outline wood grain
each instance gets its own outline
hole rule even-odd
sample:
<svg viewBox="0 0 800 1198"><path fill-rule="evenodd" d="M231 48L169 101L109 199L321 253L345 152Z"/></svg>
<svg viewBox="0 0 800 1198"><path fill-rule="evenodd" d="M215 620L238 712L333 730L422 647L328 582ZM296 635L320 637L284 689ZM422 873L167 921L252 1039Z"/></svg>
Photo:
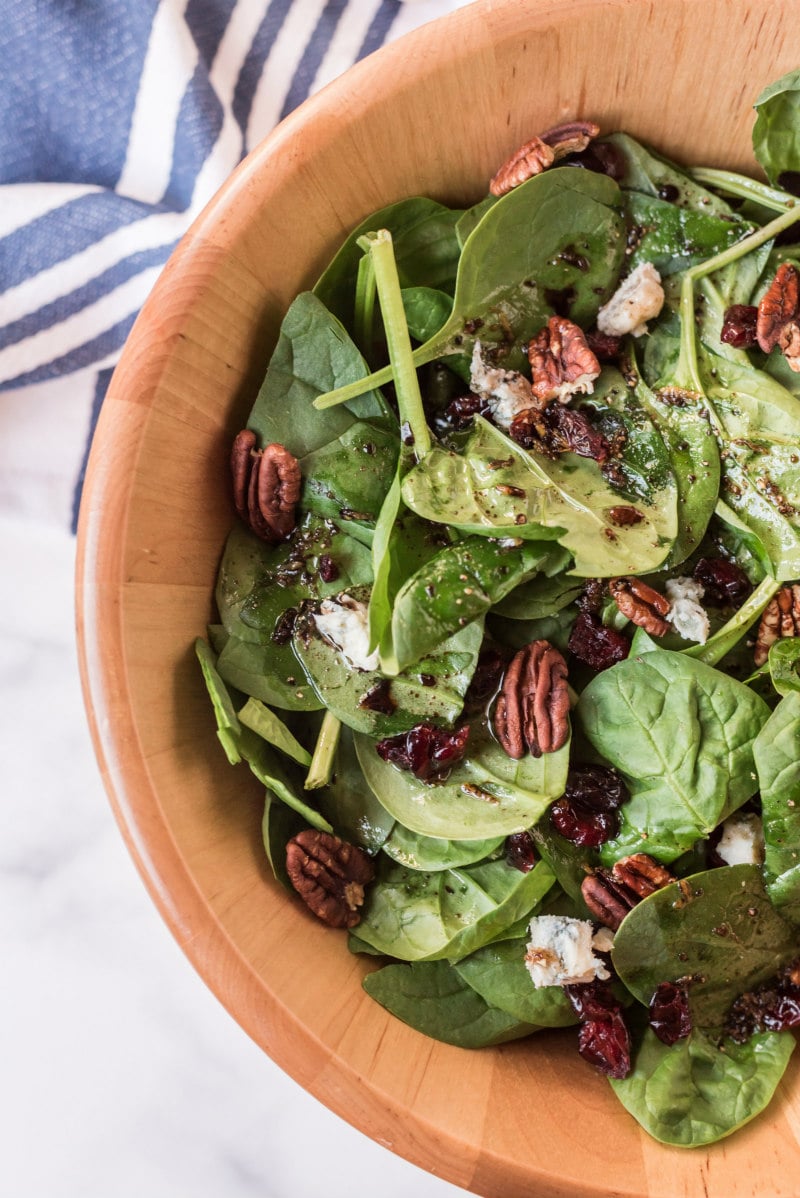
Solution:
<svg viewBox="0 0 800 1198"><path fill-rule="evenodd" d="M488 1198L615 1196L627 1198L796 1198L800 1191L800 1077L794 1064L771 1110L738 1135L707 1151L670 1150L649 1140L575 1054L571 1032L473 1054L424 1039L368 1001L359 984L365 965L272 884L260 850L260 786L224 762L190 644L211 616L213 579L231 513L225 482L227 445L250 407L284 311L297 291L311 284L346 231L370 210L411 193L462 202L480 197L500 160L533 132L566 117L592 117L607 131L620 126L680 159L753 170L749 144L753 99L761 87L800 62L800 2L705 0L550 0L483 0L367 59L292 115L245 162L184 238L136 323L106 399L92 452L79 531L79 638L85 693L100 766L123 833L155 901L198 972L257 1043L314 1094L367 1134L418 1164Z"/></svg>

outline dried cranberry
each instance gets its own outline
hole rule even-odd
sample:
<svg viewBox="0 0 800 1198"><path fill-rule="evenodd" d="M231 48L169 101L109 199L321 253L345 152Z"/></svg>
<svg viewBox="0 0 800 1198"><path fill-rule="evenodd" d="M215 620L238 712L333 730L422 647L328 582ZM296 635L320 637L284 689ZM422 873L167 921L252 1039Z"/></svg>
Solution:
<svg viewBox="0 0 800 1198"><path fill-rule="evenodd" d="M522 872L527 873L533 868L537 861L534 839L529 832L524 831L507 837L505 844L505 859L507 863Z"/></svg>
<svg viewBox="0 0 800 1198"><path fill-rule="evenodd" d="M572 803L589 811L606 812L615 811L631 796L622 778L616 770L610 767L591 764L577 764L569 770L564 796Z"/></svg>
<svg viewBox="0 0 800 1198"><path fill-rule="evenodd" d="M630 1037L621 1012L617 1010L609 1013L609 1018L587 1020L580 1026L578 1051L582 1057L608 1077L619 1080L627 1077L631 1069L631 1046Z"/></svg>
<svg viewBox="0 0 800 1198"><path fill-rule="evenodd" d="M619 1001L615 996L609 982L596 979L591 982L565 985L565 991L576 1013L581 1021L604 1019L620 1007Z"/></svg>
<svg viewBox="0 0 800 1198"><path fill-rule="evenodd" d="M298 608L290 607L281 612L277 619L270 639L274 644L283 645L287 644L292 637L297 620L299 616Z"/></svg>
<svg viewBox="0 0 800 1198"><path fill-rule="evenodd" d="M738 348L752 348L757 344L756 331L758 307L749 305L734 305L725 310L720 337L722 342Z"/></svg>
<svg viewBox="0 0 800 1198"><path fill-rule="evenodd" d="M493 647L487 647L481 650L473 675L465 695L463 710L468 716L486 709L498 691L507 662L503 654Z"/></svg>
<svg viewBox="0 0 800 1198"><path fill-rule="evenodd" d="M576 600L576 604L580 611L595 614L600 611L606 594L606 579L590 578L585 580L581 593Z"/></svg>
<svg viewBox="0 0 800 1198"><path fill-rule="evenodd" d="M597 671L603 670L628 657L630 647L627 638L619 631L604 626L599 618L590 612L581 611L576 619L568 643L568 651L575 657Z"/></svg>
<svg viewBox="0 0 800 1198"><path fill-rule="evenodd" d="M572 843L584 847L597 847L616 836L619 830L618 807L630 796L621 778L613 769L592 765L579 765L570 770L564 795L553 804L550 810L551 823L559 834Z"/></svg>
<svg viewBox="0 0 800 1198"><path fill-rule="evenodd" d="M688 999L688 990L685 983L664 982L659 984L651 999L649 1007L649 1017L650 1025L658 1038L669 1047L689 1035L692 1029L692 1021Z"/></svg>
<svg viewBox="0 0 800 1198"><path fill-rule="evenodd" d="M607 462L611 449L608 440L593 426L585 411L565 407L558 403L551 403L542 411L531 409L523 411L513 420L509 429L509 437L524 448L540 452L550 457L569 451L602 463Z"/></svg>
<svg viewBox="0 0 800 1198"><path fill-rule="evenodd" d="M322 554L319 559L318 567L321 580L326 583L330 583L336 581L339 577L339 569L337 565L329 554Z"/></svg>
<svg viewBox="0 0 800 1198"><path fill-rule="evenodd" d="M725 1030L730 1037L740 1043L746 1041L752 1035L765 1030L780 1031L800 1027L800 958L780 972L774 982L739 997L733 1004L727 1018Z"/></svg>
<svg viewBox="0 0 800 1198"><path fill-rule="evenodd" d="M489 415L491 410L486 398L471 393L452 400L443 413L440 422L458 431L467 427L475 415L479 414L485 416Z"/></svg>
<svg viewBox="0 0 800 1198"><path fill-rule="evenodd" d="M464 756L469 735L469 724L451 732L423 722L407 732L386 738L376 743L376 750L382 759L401 769L410 771L422 781L442 781Z"/></svg>
<svg viewBox="0 0 800 1198"><path fill-rule="evenodd" d="M603 333L596 329L589 331L586 335L587 344L600 362L611 362L617 359L621 351L622 337Z"/></svg>
<svg viewBox="0 0 800 1198"><path fill-rule="evenodd" d="M562 798L553 803L550 809L550 816L553 827L559 834L572 843L582 847L597 848L616 836L619 830L619 816L614 812L587 812L573 806L567 800Z"/></svg>
<svg viewBox="0 0 800 1198"><path fill-rule="evenodd" d="M617 182L621 181L626 173L626 164L624 155L616 146L610 143L593 141L584 151L566 156L560 161L559 165L579 167L607 175Z"/></svg>
<svg viewBox="0 0 800 1198"><path fill-rule="evenodd" d="M713 606L740 606L752 591L752 586L745 572L735 563L725 558L702 558L696 563L693 573L694 578L704 586L704 598L707 604Z"/></svg>

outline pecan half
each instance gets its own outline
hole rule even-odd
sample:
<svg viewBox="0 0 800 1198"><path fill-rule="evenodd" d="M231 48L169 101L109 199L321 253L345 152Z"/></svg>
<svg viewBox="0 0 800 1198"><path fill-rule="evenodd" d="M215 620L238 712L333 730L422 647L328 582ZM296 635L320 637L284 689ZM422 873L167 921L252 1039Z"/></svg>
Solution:
<svg viewBox="0 0 800 1198"><path fill-rule="evenodd" d="M619 577L609 581L609 592L621 612L635 624L645 629L650 635L660 637L665 635L670 629L670 625L666 618L671 606L669 600L640 579L633 577Z"/></svg>
<svg viewBox="0 0 800 1198"><path fill-rule="evenodd" d="M518 651L507 668L494 714L494 729L502 747L511 758L519 759L528 751L535 757L558 750L565 744L569 734L569 694L567 682L567 665L561 653L546 640L538 640Z"/></svg>
<svg viewBox="0 0 800 1198"><path fill-rule="evenodd" d="M756 335L759 347L767 354L777 345L786 358L788 364L793 371L800 372L800 273L791 263L785 262L780 265L770 286L759 303L756 325Z"/></svg>
<svg viewBox="0 0 800 1198"><path fill-rule="evenodd" d="M313 829L305 829L289 840L286 850L286 869L292 885L312 912L329 926L340 928L352 928L360 922L360 908L364 901L364 887L373 880L375 873L372 861L364 851L333 835Z"/></svg>
<svg viewBox="0 0 800 1198"><path fill-rule="evenodd" d="M282 445L275 443L269 445L262 451L258 450L256 434L248 429L240 432L234 440L231 452L231 467L235 507L240 518L263 540L275 544L287 538L295 526L295 511L301 488L301 473L297 459Z"/></svg>
<svg viewBox="0 0 800 1198"><path fill-rule="evenodd" d="M771 645L780 639L800 636L800 584L787 584L782 587L770 601L763 613L759 624L754 652L754 663L759 667L766 663Z"/></svg>
<svg viewBox="0 0 800 1198"><path fill-rule="evenodd" d="M588 346L584 332L578 325L566 318L557 315L550 317L547 324L529 344L528 352L532 376L532 388L534 397L542 407L555 398L564 404L573 394L591 392L594 381L600 373L600 365L596 356Z"/></svg>
<svg viewBox="0 0 800 1198"><path fill-rule="evenodd" d="M641 900L674 880L673 875L663 866L647 854L635 854L618 860L610 870L600 867L584 879L581 888L583 899L588 909L597 920L616 932L627 913Z"/></svg>
<svg viewBox="0 0 800 1198"><path fill-rule="evenodd" d="M573 121L559 124L532 138L521 146L503 163L490 182L490 193L500 197L531 177L541 173L556 162L570 154L582 152L599 133L599 126L589 121Z"/></svg>

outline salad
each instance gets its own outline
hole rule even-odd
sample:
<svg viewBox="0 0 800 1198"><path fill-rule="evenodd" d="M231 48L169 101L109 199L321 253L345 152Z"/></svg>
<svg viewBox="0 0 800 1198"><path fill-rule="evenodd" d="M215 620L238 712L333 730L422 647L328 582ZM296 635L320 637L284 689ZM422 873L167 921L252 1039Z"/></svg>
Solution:
<svg viewBox="0 0 800 1198"><path fill-rule="evenodd" d="M786 1068L800 1021L800 219L793 192L800 179L800 70L768 87L757 100L753 144L767 182L715 168L681 168L625 133L604 134L588 119L554 127L533 138L497 170L486 196L463 211L422 196L388 205L355 228L314 287L291 303L246 428L235 438L230 461L237 520L224 549L215 593L219 619L196 647L229 761L246 762L266 789L263 841L275 878L370 962L363 986L377 1002L422 1033L470 1049L571 1027L580 1055L607 1076L622 1105L659 1141L689 1147L721 1139L764 1110Z"/></svg>

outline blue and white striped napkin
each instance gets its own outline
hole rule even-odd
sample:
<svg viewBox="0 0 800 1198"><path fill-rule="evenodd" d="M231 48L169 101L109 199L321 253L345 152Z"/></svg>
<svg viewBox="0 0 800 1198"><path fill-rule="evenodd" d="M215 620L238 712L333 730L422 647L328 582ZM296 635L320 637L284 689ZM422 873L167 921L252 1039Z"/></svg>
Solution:
<svg viewBox="0 0 800 1198"><path fill-rule="evenodd" d="M138 311L179 237L245 154L306 97L386 41L464 4L464 0L119 0L4 0L0 39L0 309L0 511L63 524L74 523L84 465L94 423L116 361Z"/></svg>

